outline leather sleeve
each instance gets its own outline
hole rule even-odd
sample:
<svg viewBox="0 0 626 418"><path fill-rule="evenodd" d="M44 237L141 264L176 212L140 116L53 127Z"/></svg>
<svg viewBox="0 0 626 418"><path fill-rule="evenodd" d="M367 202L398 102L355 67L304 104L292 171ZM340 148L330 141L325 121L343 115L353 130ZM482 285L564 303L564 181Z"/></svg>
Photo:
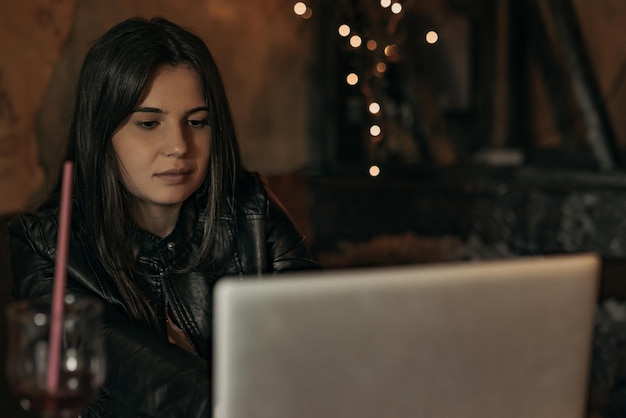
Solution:
<svg viewBox="0 0 626 418"><path fill-rule="evenodd" d="M313 259L305 241L305 237L301 234L285 209L267 186L264 177L257 173L249 172L239 183L239 191L234 210L232 230L232 234L243 274L248 276L273 274L288 271L317 269L321 266Z"/></svg>
<svg viewBox="0 0 626 418"><path fill-rule="evenodd" d="M84 413L82 417L112 417L121 418L120 411L135 411L132 417L209 417L211 413L211 393L210 364L206 361L164 341L132 324L122 309L114 303L95 277L89 277L89 271L84 270L82 264L73 262L71 249L68 264L68 291L98 297L106 303L103 328L107 367L107 374L102 396ZM14 220L9 227L12 259L14 285L13 296L19 299L51 296L53 287L56 223L52 218L42 220L33 215L22 215Z"/></svg>
<svg viewBox="0 0 626 418"><path fill-rule="evenodd" d="M139 417L209 417L211 413L211 374L209 362L174 345L158 340L147 332L132 325L118 309L109 309L106 314L104 334L105 346L109 363L106 389L111 398L125 404L124 410L134 410Z"/></svg>

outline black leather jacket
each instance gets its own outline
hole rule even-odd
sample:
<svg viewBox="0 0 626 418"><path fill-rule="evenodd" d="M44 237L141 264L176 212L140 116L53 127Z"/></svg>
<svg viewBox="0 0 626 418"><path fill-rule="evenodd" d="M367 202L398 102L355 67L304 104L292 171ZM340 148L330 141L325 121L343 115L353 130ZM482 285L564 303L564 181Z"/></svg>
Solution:
<svg viewBox="0 0 626 418"><path fill-rule="evenodd" d="M211 415L212 299L212 287L220 277L256 278L263 274L292 270L317 268L301 236L285 212L256 176L250 175L222 220L228 227L211 259L192 271L178 272L200 246L202 225L192 204L184 204L177 226L169 236L161 239L142 230L138 261L142 276L137 278L155 302L156 314L163 329L157 334L133 325L118 294L81 234L78 226L73 224L68 262L67 291L98 297L106 303L104 334L107 363L107 378L100 397L84 412L83 417L207 417ZM57 227L58 209L46 209L34 214L19 215L10 225L13 273L15 285L13 293L16 298L48 296L52 293ZM175 320L196 351L196 355L168 343L165 327L166 315Z"/></svg>

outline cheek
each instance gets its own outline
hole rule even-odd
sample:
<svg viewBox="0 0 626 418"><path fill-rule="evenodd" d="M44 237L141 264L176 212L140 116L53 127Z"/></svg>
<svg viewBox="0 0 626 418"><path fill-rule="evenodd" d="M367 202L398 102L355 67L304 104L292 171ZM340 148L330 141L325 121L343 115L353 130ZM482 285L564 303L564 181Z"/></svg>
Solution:
<svg viewBox="0 0 626 418"><path fill-rule="evenodd" d="M132 173L134 171L141 170L147 163L150 158L154 158L154 151L148 146L149 142L142 138L126 133L125 129L123 129L112 137L112 146L120 168Z"/></svg>

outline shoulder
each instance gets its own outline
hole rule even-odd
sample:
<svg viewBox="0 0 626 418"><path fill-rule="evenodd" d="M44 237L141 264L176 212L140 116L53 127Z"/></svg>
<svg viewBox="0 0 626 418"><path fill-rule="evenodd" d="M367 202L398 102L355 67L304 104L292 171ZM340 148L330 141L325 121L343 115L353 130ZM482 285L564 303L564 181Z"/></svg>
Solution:
<svg viewBox="0 0 626 418"><path fill-rule="evenodd" d="M58 223L59 207L45 207L47 208L40 209L34 212L26 212L15 216L9 223L9 230L14 231L25 229L29 230L33 228L42 228L45 230L53 229L55 234Z"/></svg>
<svg viewBox="0 0 626 418"><path fill-rule="evenodd" d="M58 227L58 208L51 207L34 212L24 213L16 216L10 222L8 226L9 235L12 240L20 240L29 242L33 246L39 247L39 249L48 252L52 252L55 245Z"/></svg>

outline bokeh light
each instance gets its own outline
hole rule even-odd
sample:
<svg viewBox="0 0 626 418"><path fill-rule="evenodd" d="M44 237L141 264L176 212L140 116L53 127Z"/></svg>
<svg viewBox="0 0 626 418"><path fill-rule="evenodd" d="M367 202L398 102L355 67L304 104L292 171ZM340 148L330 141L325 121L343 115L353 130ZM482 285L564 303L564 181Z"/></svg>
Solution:
<svg viewBox="0 0 626 418"><path fill-rule="evenodd" d="M434 44L438 41L439 37L436 31L428 31L426 35L426 42L430 44Z"/></svg>
<svg viewBox="0 0 626 418"><path fill-rule="evenodd" d="M359 78L357 74L355 73L351 73L347 75L346 80L347 84L353 86L357 84L358 84Z"/></svg>
<svg viewBox="0 0 626 418"><path fill-rule="evenodd" d="M357 35L353 35L350 39L350 45L355 48L361 47L362 41L361 37Z"/></svg>
<svg viewBox="0 0 626 418"><path fill-rule="evenodd" d="M349 25L345 24L343 24L339 26L338 31L341 37L346 37L350 34L351 30Z"/></svg>
<svg viewBox="0 0 626 418"><path fill-rule="evenodd" d="M370 176L375 177L379 175L381 171L379 167L375 165L373 165L369 168L369 172Z"/></svg>
<svg viewBox="0 0 626 418"><path fill-rule="evenodd" d="M379 113L381 108L379 103L375 102L373 102L369 104L368 109L371 114L375 114L374 115Z"/></svg>

